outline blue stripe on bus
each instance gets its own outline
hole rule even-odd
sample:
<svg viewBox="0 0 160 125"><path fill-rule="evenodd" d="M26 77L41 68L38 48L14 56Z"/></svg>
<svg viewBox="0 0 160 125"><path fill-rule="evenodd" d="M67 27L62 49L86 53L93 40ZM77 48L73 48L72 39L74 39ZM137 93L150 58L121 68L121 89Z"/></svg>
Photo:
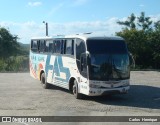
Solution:
<svg viewBox="0 0 160 125"><path fill-rule="evenodd" d="M60 72L67 74L66 75L66 82L68 82L70 77L70 73L69 68L64 67L63 64L62 57L60 56L58 57L56 58L58 58L58 62L60 70Z"/></svg>
<svg viewBox="0 0 160 125"><path fill-rule="evenodd" d="M55 59L55 61L53 65L50 65L50 63L51 55L48 55L46 61L46 66L45 67L46 73L48 76L48 71L51 70L53 70L52 79L53 79L55 73L57 77L58 76L58 78L56 77L55 79L57 79L66 83L68 83L70 77L70 73L69 68L63 66L62 56L57 56ZM64 79L60 78L60 73L62 73L60 72L65 73L66 77L66 79Z"/></svg>
<svg viewBox="0 0 160 125"><path fill-rule="evenodd" d="M56 56L54 64L54 71L52 72L55 72L56 76L60 76L60 69L59 69L60 66L58 64L58 58ZM58 66L59 66L59 67L58 67Z"/></svg>

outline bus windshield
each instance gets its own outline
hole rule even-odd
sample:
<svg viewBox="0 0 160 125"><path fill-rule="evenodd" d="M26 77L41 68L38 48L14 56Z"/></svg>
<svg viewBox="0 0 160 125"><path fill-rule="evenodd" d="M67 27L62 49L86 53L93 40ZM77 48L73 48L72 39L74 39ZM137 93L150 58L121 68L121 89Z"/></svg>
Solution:
<svg viewBox="0 0 160 125"><path fill-rule="evenodd" d="M129 60L128 51L125 42L122 40L88 40L87 43L87 48L90 54L90 58L89 73L89 79L92 80L108 81L111 80L122 80L129 79L130 75L129 70Z"/></svg>

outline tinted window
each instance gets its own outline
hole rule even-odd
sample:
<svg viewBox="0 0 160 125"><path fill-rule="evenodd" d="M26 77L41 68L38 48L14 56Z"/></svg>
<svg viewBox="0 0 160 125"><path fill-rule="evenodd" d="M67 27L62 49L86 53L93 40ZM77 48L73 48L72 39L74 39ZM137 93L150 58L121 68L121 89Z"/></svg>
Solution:
<svg viewBox="0 0 160 125"><path fill-rule="evenodd" d="M80 59L81 54L85 52L86 50L84 41L80 39L77 39L76 42L76 57L79 61Z"/></svg>
<svg viewBox="0 0 160 125"><path fill-rule="evenodd" d="M61 40L61 54L65 54L66 52L66 40Z"/></svg>
<svg viewBox="0 0 160 125"><path fill-rule="evenodd" d="M49 40L51 41L47 40L49 41L46 41L46 47L45 52L49 52L52 53L53 51L53 41Z"/></svg>
<svg viewBox="0 0 160 125"><path fill-rule="evenodd" d="M46 44L47 43L43 40L40 40L40 47L39 51L41 52L45 52Z"/></svg>
<svg viewBox="0 0 160 125"><path fill-rule="evenodd" d="M99 54L110 53L115 54L120 53L118 54L123 54L127 53L127 48L125 42L121 40L87 40L87 47L88 51L92 54Z"/></svg>
<svg viewBox="0 0 160 125"><path fill-rule="evenodd" d="M38 48L38 45L36 40L32 41L31 42L31 49L33 52L37 52Z"/></svg>
<svg viewBox="0 0 160 125"><path fill-rule="evenodd" d="M76 54L77 64L79 71L81 71L81 67L80 62L81 55L83 52L84 54L86 50L84 41L80 39L77 39L76 42ZM81 59L81 61L82 61L82 60Z"/></svg>
<svg viewBox="0 0 160 125"><path fill-rule="evenodd" d="M54 44L54 49L55 53L61 53L61 44L60 40L56 40Z"/></svg>
<svg viewBox="0 0 160 125"><path fill-rule="evenodd" d="M46 47L45 52L49 52L49 43L50 42L46 41Z"/></svg>
<svg viewBox="0 0 160 125"><path fill-rule="evenodd" d="M69 38L66 42L66 50L65 54L68 54L73 55L74 53L74 41L70 39Z"/></svg>
<svg viewBox="0 0 160 125"><path fill-rule="evenodd" d="M53 43L53 53L56 53L56 44L54 40Z"/></svg>
<svg viewBox="0 0 160 125"><path fill-rule="evenodd" d="M49 44L49 52L52 53L53 53L53 41L50 41Z"/></svg>
<svg viewBox="0 0 160 125"><path fill-rule="evenodd" d="M40 40L38 40L37 43L38 48L38 52L40 52Z"/></svg>

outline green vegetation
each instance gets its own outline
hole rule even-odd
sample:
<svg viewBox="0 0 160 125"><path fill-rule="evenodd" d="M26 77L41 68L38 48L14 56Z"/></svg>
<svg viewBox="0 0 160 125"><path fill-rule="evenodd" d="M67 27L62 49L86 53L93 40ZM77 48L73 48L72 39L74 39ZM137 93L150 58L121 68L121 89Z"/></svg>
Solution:
<svg viewBox="0 0 160 125"><path fill-rule="evenodd" d="M22 71L29 71L28 64L29 66L29 63L28 56L13 56L9 57L10 58L3 60L2 58L0 61L0 70L1 72L10 71L17 71L15 72Z"/></svg>
<svg viewBox="0 0 160 125"><path fill-rule="evenodd" d="M121 30L123 31L115 33L119 36L123 37L128 45L129 51L133 54L136 64L136 68L139 69L160 69L160 21L158 21L154 23L153 22L150 17L145 17L145 13L143 11L140 16L141 17L137 17L133 14L131 14L126 21L118 21L117 23L120 25L126 26Z"/></svg>
<svg viewBox="0 0 160 125"><path fill-rule="evenodd" d="M0 70L1 72L12 71L28 71L29 69L29 59L28 54L29 56L29 50L28 45L24 45L17 42L18 38L18 37L13 35L6 29L2 27L0 27Z"/></svg>

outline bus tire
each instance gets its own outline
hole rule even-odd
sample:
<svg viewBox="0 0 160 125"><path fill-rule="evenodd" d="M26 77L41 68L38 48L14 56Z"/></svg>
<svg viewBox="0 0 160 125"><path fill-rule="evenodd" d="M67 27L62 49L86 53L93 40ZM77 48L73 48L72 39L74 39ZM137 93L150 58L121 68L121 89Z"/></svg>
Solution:
<svg viewBox="0 0 160 125"><path fill-rule="evenodd" d="M43 86L44 89L49 89L50 87L49 83L46 82L45 72L44 74L43 72L41 75L41 82Z"/></svg>
<svg viewBox="0 0 160 125"><path fill-rule="evenodd" d="M76 80L74 80L73 89L72 87L73 92L73 96L74 95L76 99L82 99L82 94L78 93L78 84Z"/></svg>

